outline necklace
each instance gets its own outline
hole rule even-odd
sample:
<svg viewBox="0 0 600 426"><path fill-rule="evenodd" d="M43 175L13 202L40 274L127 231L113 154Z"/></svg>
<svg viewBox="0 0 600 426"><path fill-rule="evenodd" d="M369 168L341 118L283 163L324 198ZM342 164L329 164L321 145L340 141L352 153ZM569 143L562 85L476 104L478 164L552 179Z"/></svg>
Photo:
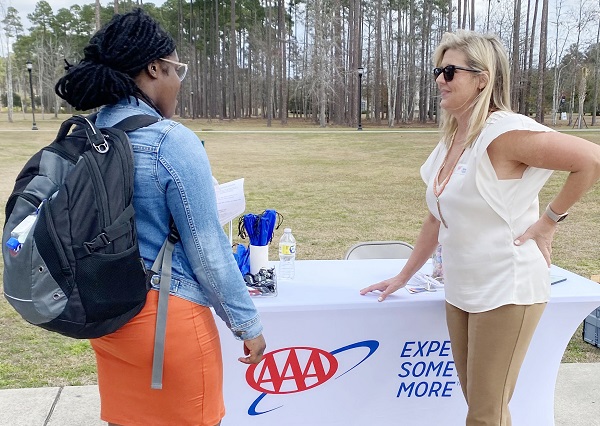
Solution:
<svg viewBox="0 0 600 426"><path fill-rule="evenodd" d="M439 183L439 178L442 170L446 165L448 158L449 154L454 143L456 132L456 130L452 136L450 143L448 147L446 155L442 164L438 170L433 183L433 192L436 199L436 203L440 219L445 228L449 228L441 212L440 203L439 197L440 197L454 172L455 169L461 157L465 150L464 146L461 152L456 158L446 177L445 177L441 183Z"/></svg>

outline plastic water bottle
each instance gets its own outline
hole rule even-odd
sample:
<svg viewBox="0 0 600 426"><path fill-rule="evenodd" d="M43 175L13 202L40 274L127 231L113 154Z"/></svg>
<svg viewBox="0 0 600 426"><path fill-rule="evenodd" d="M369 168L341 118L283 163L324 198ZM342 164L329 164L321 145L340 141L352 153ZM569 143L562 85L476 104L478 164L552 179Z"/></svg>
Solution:
<svg viewBox="0 0 600 426"><path fill-rule="evenodd" d="M296 241L292 234L291 228L285 228L284 233L280 239L279 244L279 257L280 261L278 278L284 280L290 280L294 278L295 272Z"/></svg>
<svg viewBox="0 0 600 426"><path fill-rule="evenodd" d="M433 270L431 276L442 284L444 283L443 269L442 250L442 246L438 245L432 256L432 260Z"/></svg>
<svg viewBox="0 0 600 426"><path fill-rule="evenodd" d="M19 252L21 248L33 226L37 218L37 211L24 218L11 232L11 237L7 240L6 245L10 250L13 255Z"/></svg>

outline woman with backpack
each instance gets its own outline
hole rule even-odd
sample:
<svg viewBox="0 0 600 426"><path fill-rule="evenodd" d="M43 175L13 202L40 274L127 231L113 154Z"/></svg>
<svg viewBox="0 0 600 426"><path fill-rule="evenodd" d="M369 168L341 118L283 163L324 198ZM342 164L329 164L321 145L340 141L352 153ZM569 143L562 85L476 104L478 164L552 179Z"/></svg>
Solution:
<svg viewBox="0 0 600 426"><path fill-rule="evenodd" d="M133 205L135 209L140 252L146 267L150 269L170 231L171 216L180 237L173 253L166 333L162 390L151 389L151 375L158 295L158 291L149 291L144 309L123 327L111 334L91 341L97 360L102 419L113 425L191 425L216 426L224 416L222 360L219 337L210 306L224 320L236 338L243 340L244 357L238 359L247 364L260 362L265 346L260 320L233 256L229 242L219 222L210 164L200 141L193 132L171 118L175 112L178 93L188 67L179 61L173 38L152 18L139 8L129 13L117 15L92 37L79 64L69 67L67 74L57 82L56 93L79 111L101 108L95 121L98 127L112 126L130 116L144 114L157 117L159 122L129 133L135 164ZM153 280L153 290L159 288Z"/></svg>

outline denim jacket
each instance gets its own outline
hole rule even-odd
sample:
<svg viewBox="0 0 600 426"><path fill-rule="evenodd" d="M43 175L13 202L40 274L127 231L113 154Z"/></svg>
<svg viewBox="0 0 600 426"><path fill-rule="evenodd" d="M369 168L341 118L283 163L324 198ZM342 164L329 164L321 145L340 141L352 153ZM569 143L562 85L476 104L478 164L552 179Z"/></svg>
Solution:
<svg viewBox="0 0 600 426"><path fill-rule="evenodd" d="M136 212L136 220L140 252L147 268L151 267L169 231L169 220L171 214L182 240L176 244L173 255L170 294L204 306L212 306L238 339L253 339L262 333L262 326L258 313L252 301L233 255L229 241L219 222L211 169L206 153L198 137L182 124L168 119L162 119L157 123L137 130L129 134L134 154L135 171L133 204ZM142 101L131 98L129 102L125 99L114 105L103 107L98 114L96 123L98 127L112 126L130 115L145 114L160 117L158 113Z"/></svg>

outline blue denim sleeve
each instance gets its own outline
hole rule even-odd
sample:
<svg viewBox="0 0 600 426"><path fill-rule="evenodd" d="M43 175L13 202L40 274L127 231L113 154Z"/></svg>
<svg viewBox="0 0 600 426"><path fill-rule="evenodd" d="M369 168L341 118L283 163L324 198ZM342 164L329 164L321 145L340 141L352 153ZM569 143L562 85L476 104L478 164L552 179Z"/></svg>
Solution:
<svg viewBox="0 0 600 426"><path fill-rule="evenodd" d="M262 333L262 325L257 311L250 296L233 255L229 241L219 221L211 170L207 155L198 137L183 125L177 125L168 129L159 149L157 172L160 183L166 192L167 204L180 234L185 253L199 283L206 289L206 293L217 314L223 319L238 339L246 340L254 338Z"/></svg>

